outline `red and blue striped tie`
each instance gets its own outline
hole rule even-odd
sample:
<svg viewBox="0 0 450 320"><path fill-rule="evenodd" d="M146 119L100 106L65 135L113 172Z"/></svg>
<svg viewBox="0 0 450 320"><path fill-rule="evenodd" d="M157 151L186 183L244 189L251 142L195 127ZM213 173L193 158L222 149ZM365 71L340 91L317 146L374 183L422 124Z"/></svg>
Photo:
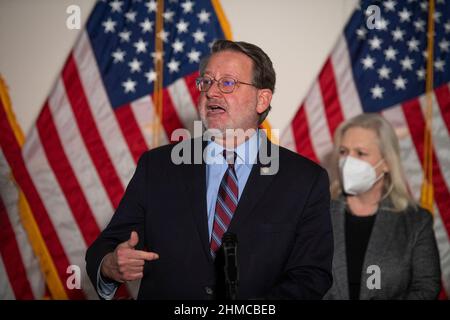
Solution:
<svg viewBox="0 0 450 320"><path fill-rule="evenodd" d="M222 243L222 239L223 235L227 230L237 206L238 202L238 182L234 166L236 157L236 153L232 152L226 152L224 149L223 156L227 161L228 167L224 175L219 188L217 199L212 233L211 237L210 248L211 254L214 258L217 251L220 247Z"/></svg>

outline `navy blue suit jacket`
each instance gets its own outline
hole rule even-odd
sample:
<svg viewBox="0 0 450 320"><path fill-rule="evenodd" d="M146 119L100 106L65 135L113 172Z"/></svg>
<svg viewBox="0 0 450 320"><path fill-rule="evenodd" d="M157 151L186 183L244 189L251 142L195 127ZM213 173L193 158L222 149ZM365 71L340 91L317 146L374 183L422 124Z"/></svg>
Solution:
<svg viewBox="0 0 450 320"><path fill-rule="evenodd" d="M333 237L330 216L329 180L326 171L318 165L280 146L279 151L279 169L276 175L261 175L261 161L254 164L229 228L238 238L238 258L240 278L238 293L238 299L321 299L333 283L331 273L333 250ZM133 230L138 232L140 241L138 248L159 253L159 260L145 263L138 299L211 299L223 297L223 279L221 272L220 258L213 260L210 254L207 221L205 164L187 164L175 165L171 160L171 151L175 145L167 145L144 153L138 163L136 171L110 223L88 250L86 257L88 275L96 286L98 268L104 256L115 249L118 244L127 240Z"/></svg>

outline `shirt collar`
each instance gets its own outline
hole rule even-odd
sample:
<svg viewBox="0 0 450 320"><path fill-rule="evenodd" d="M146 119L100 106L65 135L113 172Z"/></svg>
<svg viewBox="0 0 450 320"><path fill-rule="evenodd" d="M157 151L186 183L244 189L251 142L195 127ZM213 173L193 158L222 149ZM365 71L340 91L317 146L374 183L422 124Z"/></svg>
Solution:
<svg viewBox="0 0 450 320"><path fill-rule="evenodd" d="M236 163L237 165L241 164L245 164L249 166L253 165L256 161L261 139L264 138L264 132L257 129L257 132L250 137L247 141L241 144L234 150L237 154ZM205 158L206 164L224 164L225 161L222 155L224 147L210 140L206 148L206 154Z"/></svg>

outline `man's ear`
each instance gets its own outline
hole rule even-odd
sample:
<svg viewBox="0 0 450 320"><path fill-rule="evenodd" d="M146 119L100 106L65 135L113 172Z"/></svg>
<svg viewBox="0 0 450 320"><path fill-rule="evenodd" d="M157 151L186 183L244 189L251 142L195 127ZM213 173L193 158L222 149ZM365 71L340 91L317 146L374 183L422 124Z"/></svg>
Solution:
<svg viewBox="0 0 450 320"><path fill-rule="evenodd" d="M271 102L272 96L272 91L269 89L259 89L258 92L258 101L256 109L257 113L260 114L264 112L269 106Z"/></svg>

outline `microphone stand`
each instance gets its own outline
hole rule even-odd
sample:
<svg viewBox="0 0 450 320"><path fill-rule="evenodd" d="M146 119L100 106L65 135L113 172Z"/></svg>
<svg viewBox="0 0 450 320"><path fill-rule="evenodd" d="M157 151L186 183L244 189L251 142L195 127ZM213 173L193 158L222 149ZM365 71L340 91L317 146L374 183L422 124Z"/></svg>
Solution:
<svg viewBox="0 0 450 320"><path fill-rule="evenodd" d="M227 299L232 300L237 300L237 295L239 279L238 267L237 256L237 243L238 243L236 234L230 232L226 232L223 236L222 240L225 258L225 264L224 268L225 274L226 289Z"/></svg>

